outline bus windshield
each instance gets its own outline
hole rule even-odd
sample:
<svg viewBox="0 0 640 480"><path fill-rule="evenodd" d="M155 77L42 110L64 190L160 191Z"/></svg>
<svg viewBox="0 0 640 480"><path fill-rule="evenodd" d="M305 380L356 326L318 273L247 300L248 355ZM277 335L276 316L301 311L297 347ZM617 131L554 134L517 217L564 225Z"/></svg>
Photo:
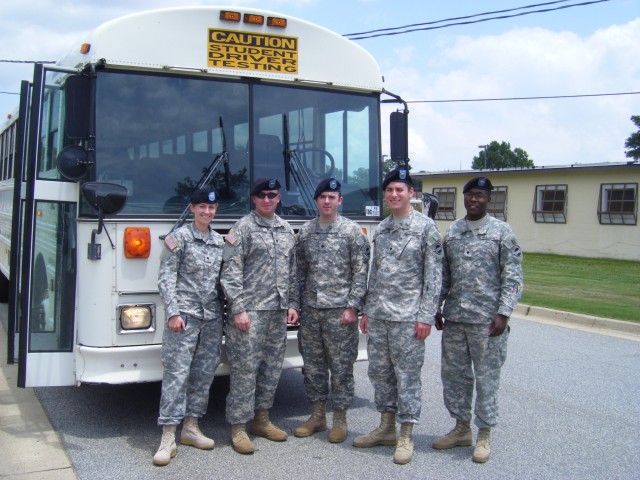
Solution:
<svg viewBox="0 0 640 480"><path fill-rule="evenodd" d="M352 216L366 216L368 206L379 206L379 115L377 94L357 94L299 87L295 88L246 80L231 80L105 71L99 71L96 83L96 124L95 181L123 184L130 192L127 205L120 215L151 216L180 214L186 206L188 197L219 155L228 154L228 164L220 163L209 183L218 190L221 198L218 215L243 215L250 210L250 181L260 177L276 177L280 181L282 198L279 214L286 216L315 216L313 192L319 180L332 176L341 181L344 200L342 214Z"/></svg>

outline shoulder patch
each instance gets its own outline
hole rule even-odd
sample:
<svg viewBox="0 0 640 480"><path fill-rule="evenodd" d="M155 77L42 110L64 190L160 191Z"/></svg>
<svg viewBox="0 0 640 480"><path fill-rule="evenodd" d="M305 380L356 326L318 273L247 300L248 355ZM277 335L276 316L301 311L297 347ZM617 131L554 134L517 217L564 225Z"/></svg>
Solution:
<svg viewBox="0 0 640 480"><path fill-rule="evenodd" d="M237 242L237 238L235 236L232 231L228 231L230 232L225 236L225 241L229 244L233 246Z"/></svg>
<svg viewBox="0 0 640 480"><path fill-rule="evenodd" d="M172 251L176 249L178 245L175 238L171 235L167 235L169 236L166 236L164 242L168 249Z"/></svg>

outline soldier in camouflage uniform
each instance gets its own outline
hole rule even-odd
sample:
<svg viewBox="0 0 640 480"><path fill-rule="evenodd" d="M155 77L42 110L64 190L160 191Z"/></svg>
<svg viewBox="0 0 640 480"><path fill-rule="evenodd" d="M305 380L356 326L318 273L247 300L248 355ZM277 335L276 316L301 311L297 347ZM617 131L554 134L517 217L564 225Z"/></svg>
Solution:
<svg viewBox="0 0 640 480"><path fill-rule="evenodd" d="M311 402L311 417L293 431L296 437L306 437L326 429L325 405L330 396L329 382L331 378L331 394L333 410L333 425L329 435L329 442L340 443L346 439L347 433L346 412L354 396L354 386L353 366L358 354L358 312L362 309L366 288L370 250L369 241L356 223L338 214L338 208L343 202L340 182L333 177L319 182L314 195L320 216L302 225L297 237L297 256L302 308L301 323L298 334L300 351L304 362L303 373L307 397Z"/></svg>
<svg viewBox="0 0 640 480"><path fill-rule="evenodd" d="M251 433L275 441L286 441L288 434L269 421L268 412L272 405L280 375L286 347L286 325L297 323L299 310L294 233L288 223L274 213L280 199L278 179L260 178L252 185L251 198L256 210L237 221L226 237L221 284L227 299L229 315L225 324L226 344L230 365L230 389L226 404L226 419L232 426L232 444L235 451L245 454L253 453L255 449L246 432L246 422L253 418Z"/></svg>
<svg viewBox="0 0 640 480"><path fill-rule="evenodd" d="M194 446L201 449L213 449L215 444L213 440L204 436L198 426L198 419L206 413L211 385L219 363L222 338L222 306L219 296L219 282L224 242L222 237L209 227L217 208L217 193L209 189L200 189L191 194L189 207L194 216L194 223L183 226L166 236L160 266L158 287L168 321L164 329L161 356L164 369L158 424L164 427L161 444L152 462L157 465L167 465L176 454L175 431L178 424L184 419L180 440L182 444Z"/></svg>
<svg viewBox="0 0 640 480"><path fill-rule="evenodd" d="M501 368L506 358L509 329L507 322L521 296L523 288L522 254L515 235L508 224L488 215L487 208L493 186L487 177L475 177L463 187L466 217L451 223L445 236L445 257L440 305L444 302L444 310L436 316L436 328L443 329L441 371L445 406L456 421L456 426L449 433L433 441L432 448L441 449L472 445L472 434L470 425L473 390L476 383L475 422L479 429L472 460L479 463L487 462L490 452L490 431L497 423L498 404L497 400Z"/></svg>
<svg viewBox="0 0 640 480"><path fill-rule="evenodd" d="M366 448L381 445L396 445L394 462L400 464L410 463L413 453L412 429L421 414L421 373L425 352L425 340L429 335L434 321L441 284L441 272L443 252L440 235L433 220L413 209L409 203L414 194L413 183L406 168L398 168L387 174L382 184L386 202L393 214L381 222L373 237L373 256L361 330L368 335L369 377L374 387L376 408L381 412L381 422L379 427L367 435L356 437L353 446ZM396 436L396 414L401 427L399 437Z"/></svg>

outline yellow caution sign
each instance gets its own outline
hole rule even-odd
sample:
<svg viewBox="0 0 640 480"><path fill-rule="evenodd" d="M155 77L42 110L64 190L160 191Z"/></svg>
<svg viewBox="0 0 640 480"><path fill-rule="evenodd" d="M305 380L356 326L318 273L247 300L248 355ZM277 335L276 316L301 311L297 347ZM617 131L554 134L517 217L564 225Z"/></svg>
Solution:
<svg viewBox="0 0 640 480"><path fill-rule="evenodd" d="M224 68L267 72L271 73L298 74L298 37L272 35L259 33L209 28L208 34L208 68Z"/></svg>

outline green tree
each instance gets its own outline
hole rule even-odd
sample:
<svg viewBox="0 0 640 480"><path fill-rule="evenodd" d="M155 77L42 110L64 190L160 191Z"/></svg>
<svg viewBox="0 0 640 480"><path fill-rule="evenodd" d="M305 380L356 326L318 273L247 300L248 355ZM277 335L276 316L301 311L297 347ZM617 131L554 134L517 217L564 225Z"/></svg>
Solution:
<svg viewBox="0 0 640 480"><path fill-rule="evenodd" d="M631 158L635 160L640 160L640 115L636 115L629 117L634 124L639 130L629 136L625 142L625 148L629 149L625 153L626 157Z"/></svg>
<svg viewBox="0 0 640 480"><path fill-rule="evenodd" d="M397 164L395 161L390 158L386 158L383 162L383 176L387 173L396 168Z"/></svg>
<svg viewBox="0 0 640 480"><path fill-rule="evenodd" d="M520 167L535 167L533 160L529 158L528 153L524 150L520 148L511 149L510 143L504 141L500 143L493 141L486 146L482 148L478 155L474 156L471 168L476 170L481 169L498 169Z"/></svg>
<svg viewBox="0 0 640 480"><path fill-rule="evenodd" d="M368 185L369 174L369 170L363 167L357 168L359 169L354 170L352 175L349 175L349 181L350 183L362 186Z"/></svg>

